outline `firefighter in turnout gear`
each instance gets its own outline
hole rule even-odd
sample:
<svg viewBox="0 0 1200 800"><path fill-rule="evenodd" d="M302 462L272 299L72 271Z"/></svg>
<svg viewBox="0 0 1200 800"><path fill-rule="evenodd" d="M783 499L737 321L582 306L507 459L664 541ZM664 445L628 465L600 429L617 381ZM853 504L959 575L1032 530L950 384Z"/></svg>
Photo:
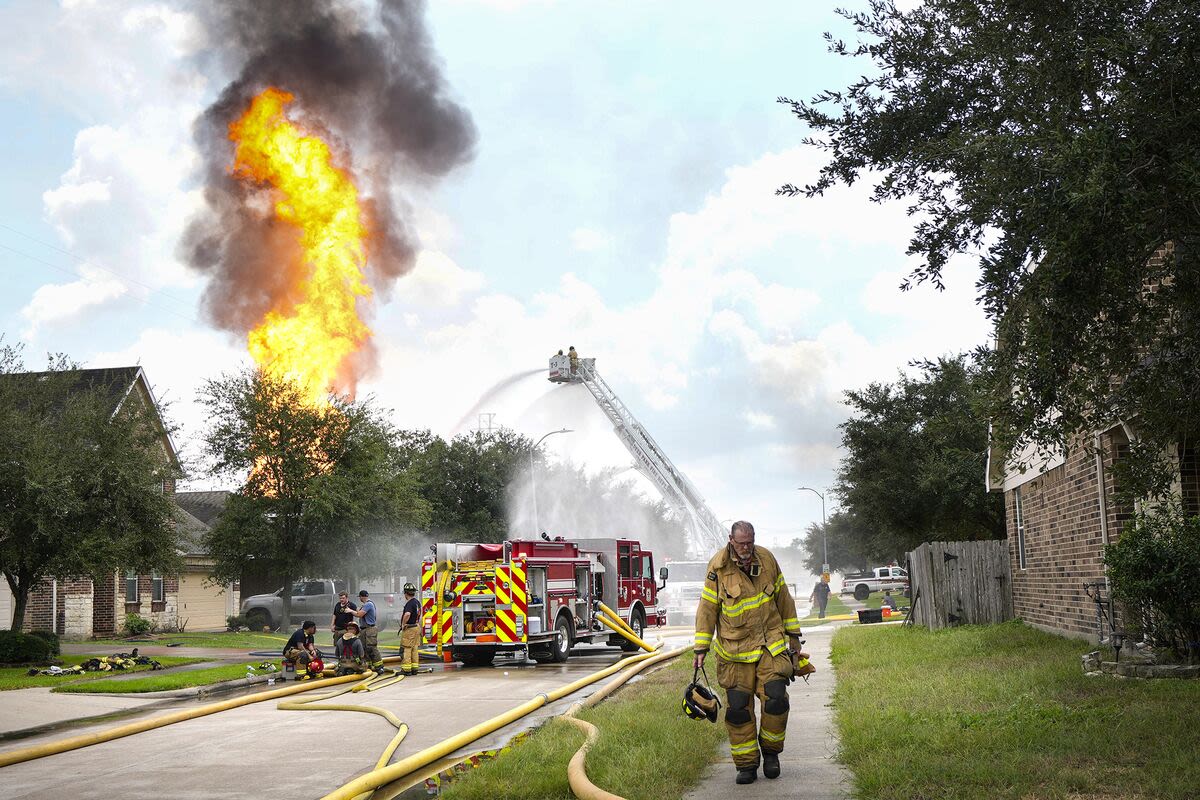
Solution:
<svg viewBox="0 0 1200 800"><path fill-rule="evenodd" d="M406 583L403 588L405 603L401 617L400 632L402 652L401 673L407 675L417 675L420 668L418 648L420 641L420 603L415 599L416 587L413 583Z"/></svg>
<svg viewBox="0 0 1200 800"><path fill-rule="evenodd" d="M727 546L710 559L696 617L694 666L701 667L710 648L717 656L717 682L727 695L725 718L738 784L755 782L762 752L763 774L770 779L780 775L779 754L783 749L789 705L787 687L794 674L790 650L799 651L801 630L793 597L787 587L779 565L770 552L754 545L754 528L748 521L734 522ZM761 726L756 725L754 699L756 695L761 705Z"/></svg>

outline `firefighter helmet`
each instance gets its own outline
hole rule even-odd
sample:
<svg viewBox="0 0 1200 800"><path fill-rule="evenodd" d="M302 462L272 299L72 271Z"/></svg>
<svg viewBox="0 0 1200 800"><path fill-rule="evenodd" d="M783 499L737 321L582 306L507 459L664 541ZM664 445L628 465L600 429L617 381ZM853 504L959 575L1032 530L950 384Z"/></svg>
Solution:
<svg viewBox="0 0 1200 800"><path fill-rule="evenodd" d="M716 722L718 711L721 704L715 693L706 684L698 681L697 669L692 681L685 690L682 707L685 715L692 719L700 720L707 719L711 722ZM706 672L704 676L707 681Z"/></svg>
<svg viewBox="0 0 1200 800"><path fill-rule="evenodd" d="M324 670L324 664L322 660L314 658L309 662L307 667L308 671L311 675L318 676L322 674Z"/></svg>
<svg viewBox="0 0 1200 800"><path fill-rule="evenodd" d="M406 594L410 594L410 593L415 595L417 590L415 585L411 582L406 582L403 587L403 592Z"/></svg>

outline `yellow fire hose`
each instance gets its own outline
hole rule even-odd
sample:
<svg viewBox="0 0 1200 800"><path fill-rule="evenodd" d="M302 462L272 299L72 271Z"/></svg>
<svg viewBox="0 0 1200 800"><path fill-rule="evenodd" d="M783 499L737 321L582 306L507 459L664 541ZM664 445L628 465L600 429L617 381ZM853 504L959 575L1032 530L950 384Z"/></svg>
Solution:
<svg viewBox="0 0 1200 800"><path fill-rule="evenodd" d="M600 613L596 616L600 622L616 633L620 635L634 644L650 653L654 652L662 645L651 646L633 633L620 626L614 622L604 613Z"/></svg>
<svg viewBox="0 0 1200 800"><path fill-rule="evenodd" d="M637 633L622 619L618 613L600 601L597 605L602 614L607 615L613 622L627 633L637 636Z"/></svg>
<svg viewBox="0 0 1200 800"><path fill-rule="evenodd" d="M247 705L311 690L318 687L336 685L359 680L359 676L344 676L295 685L228 700L91 733L6 752L0 754L0 768L109 741L192 719Z"/></svg>
<svg viewBox="0 0 1200 800"><path fill-rule="evenodd" d="M611 666L548 693L541 693L530 700L488 720L388 766L368 772L326 795L322 800L351 800L361 794L400 779L412 772L469 744L488 734L517 720L542 707L619 671L632 664L651 658L652 654L638 654L624 659Z"/></svg>
<svg viewBox="0 0 1200 800"><path fill-rule="evenodd" d="M582 730L586 736L585 740L572 757L567 768L568 781L573 794L581 800L625 800L624 798L601 789L591 782L586 773L586 755L598 738L599 732L595 725L580 719L576 715L580 710L594 706L645 668L689 651L693 648L689 646L681 649L660 653L644 660L627 670L617 679L609 683L583 701L574 704L563 716L566 721Z"/></svg>

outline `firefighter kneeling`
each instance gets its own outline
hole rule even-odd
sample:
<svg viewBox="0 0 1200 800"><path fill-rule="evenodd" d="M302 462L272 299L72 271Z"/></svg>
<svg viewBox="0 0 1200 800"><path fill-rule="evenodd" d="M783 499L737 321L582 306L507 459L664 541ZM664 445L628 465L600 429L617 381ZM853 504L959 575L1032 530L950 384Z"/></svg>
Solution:
<svg viewBox="0 0 1200 800"><path fill-rule="evenodd" d="M767 549L754 547L754 527L746 520L733 523L728 545L711 559L696 616L695 667L702 667L709 648L716 652L718 685L727 692L725 718L738 785L755 782L761 754L764 776L774 779L780 775L779 754L783 750L789 705L787 686L795 676L815 671L803 660L801 669L795 671L791 653L799 651L801 631L795 605L775 558ZM761 726L756 725L754 701L756 695L761 705Z"/></svg>

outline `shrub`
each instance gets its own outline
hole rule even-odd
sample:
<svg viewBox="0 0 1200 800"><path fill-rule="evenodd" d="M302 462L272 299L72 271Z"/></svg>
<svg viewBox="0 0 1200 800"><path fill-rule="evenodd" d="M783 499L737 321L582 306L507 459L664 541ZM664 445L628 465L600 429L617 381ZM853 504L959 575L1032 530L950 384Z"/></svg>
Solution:
<svg viewBox="0 0 1200 800"><path fill-rule="evenodd" d="M60 641L60 637L54 632L42 630L31 631L29 635L42 639L50 645L50 650L51 654L56 656L60 654L61 650Z"/></svg>
<svg viewBox="0 0 1200 800"><path fill-rule="evenodd" d="M0 663L14 664L31 663L43 663L49 660L51 656L51 644L45 639L17 631L7 630L0 630Z"/></svg>
<svg viewBox="0 0 1200 800"><path fill-rule="evenodd" d="M1141 618L1158 645L1169 647L1193 661L1200 655L1200 517L1186 516L1176 503L1141 513L1127 527L1118 541L1105 548L1105 559L1114 597Z"/></svg>
<svg viewBox="0 0 1200 800"><path fill-rule="evenodd" d="M244 629L249 629L249 626L244 616L239 615L227 616L227 630L234 632Z"/></svg>
<svg viewBox="0 0 1200 800"><path fill-rule="evenodd" d="M135 613L130 613L126 615L124 626L126 630L130 635L137 636L147 634L151 629L152 625L151 621Z"/></svg>

